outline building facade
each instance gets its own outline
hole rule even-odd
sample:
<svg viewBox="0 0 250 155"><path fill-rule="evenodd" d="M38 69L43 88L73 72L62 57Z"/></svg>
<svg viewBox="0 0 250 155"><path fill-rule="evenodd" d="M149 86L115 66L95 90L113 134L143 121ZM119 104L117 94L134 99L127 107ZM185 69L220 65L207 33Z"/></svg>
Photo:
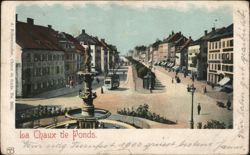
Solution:
<svg viewBox="0 0 250 155"><path fill-rule="evenodd" d="M80 82L79 79L80 81L79 75L78 77L77 72L83 69L84 53L85 50L84 49L76 39L71 35L64 32L62 32L58 34L59 38L60 46L64 49L65 53L65 71L66 85L75 84Z"/></svg>
<svg viewBox="0 0 250 155"><path fill-rule="evenodd" d="M231 25L226 28L222 30L222 32L212 38L208 41L208 62L207 77L207 81L210 83L217 84L223 86L223 85L229 83L232 87L233 79L233 69L234 71L233 62L233 57L234 49L233 44L234 46L233 35L233 25ZM223 80L224 81L223 83L219 82Z"/></svg>
<svg viewBox="0 0 250 155"><path fill-rule="evenodd" d="M17 97L30 97L40 93L55 89L60 88L65 86L64 58L64 51L59 45L57 38L57 32L53 30L50 25L47 27L35 25L33 19L27 17L27 23L16 21L16 42L18 47L17 52L16 59L18 60L16 65L17 69L16 72L18 73L16 78L22 78L16 80L17 91L16 94Z"/></svg>

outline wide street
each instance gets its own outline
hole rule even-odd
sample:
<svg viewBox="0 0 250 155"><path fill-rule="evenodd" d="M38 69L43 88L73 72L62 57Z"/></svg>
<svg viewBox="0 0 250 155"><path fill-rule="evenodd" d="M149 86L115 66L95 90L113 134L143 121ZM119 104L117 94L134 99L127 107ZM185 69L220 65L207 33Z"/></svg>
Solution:
<svg viewBox="0 0 250 155"><path fill-rule="evenodd" d="M135 90L135 80L133 77L133 71L131 66L123 67L123 69L127 67L127 71L124 75L123 72L117 72L120 76L121 80L121 84L119 88L115 90L108 90L104 89L104 93L102 95L100 86L103 85L103 76L98 77L102 82L98 84L95 80L93 84L95 89L94 89L97 93L97 97L94 101L95 107L106 109L110 111L113 114L117 113L117 110L125 108L130 108L134 107L134 109L140 105L147 104L149 105L149 110L166 118L177 123L176 125L167 125L158 123L152 127L157 128L189 128L189 122L191 115L191 93L187 92L187 83L172 83L172 77L158 68L155 69L156 78L162 83L165 87L164 91L153 91L153 93L146 92L142 93ZM227 126L233 123L233 114L232 110L228 110L225 108L221 108L216 105L216 101L219 99L212 98L207 95L198 91L194 93L194 127L196 128L198 122L202 122L204 124L210 120L217 120L225 123ZM61 105L67 107L78 107L82 105L82 100L78 96L78 91L76 91L56 97L50 98L44 98L22 99L17 100L17 103L21 103L31 105ZM201 106L201 113L199 116L197 113L197 106L199 102ZM194 83L195 86L199 87L195 81ZM226 102L226 100L219 100L222 101Z"/></svg>

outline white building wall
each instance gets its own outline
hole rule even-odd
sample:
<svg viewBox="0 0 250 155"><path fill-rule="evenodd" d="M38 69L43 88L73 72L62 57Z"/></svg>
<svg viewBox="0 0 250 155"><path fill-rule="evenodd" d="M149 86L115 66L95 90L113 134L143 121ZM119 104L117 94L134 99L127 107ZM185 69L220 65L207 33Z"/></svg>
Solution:
<svg viewBox="0 0 250 155"><path fill-rule="evenodd" d="M181 53L176 53L176 58L177 56L176 61L176 66L180 66L181 64Z"/></svg>

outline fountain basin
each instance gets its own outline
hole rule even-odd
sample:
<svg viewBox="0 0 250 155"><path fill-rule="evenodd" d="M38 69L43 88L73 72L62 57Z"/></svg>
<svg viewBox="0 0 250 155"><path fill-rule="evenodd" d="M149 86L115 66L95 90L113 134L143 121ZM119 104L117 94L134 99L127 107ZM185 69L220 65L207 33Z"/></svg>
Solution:
<svg viewBox="0 0 250 155"><path fill-rule="evenodd" d="M69 111L66 113L66 117L67 117L74 120L83 121L87 122L88 121L96 121L102 119L104 119L110 116L112 114L108 111L103 109L98 108L94 108L94 112L93 115L88 115L90 116L84 115L82 113L82 109L80 108L76 108L78 109L73 109Z"/></svg>
<svg viewBox="0 0 250 155"><path fill-rule="evenodd" d="M100 128L95 128L98 129L137 129L133 126L119 121L112 120L108 120L106 119L104 120L100 120L98 121L104 125ZM57 124L51 125L46 127L46 129L77 129L78 127L78 122L75 120L68 120L70 121L65 121Z"/></svg>

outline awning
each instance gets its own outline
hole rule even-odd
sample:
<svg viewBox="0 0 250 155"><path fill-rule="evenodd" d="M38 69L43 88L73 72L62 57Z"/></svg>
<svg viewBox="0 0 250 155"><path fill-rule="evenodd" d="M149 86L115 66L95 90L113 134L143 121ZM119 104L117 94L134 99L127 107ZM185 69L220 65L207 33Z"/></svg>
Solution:
<svg viewBox="0 0 250 155"><path fill-rule="evenodd" d="M174 65L174 63L171 63L170 65L171 69Z"/></svg>
<svg viewBox="0 0 250 155"><path fill-rule="evenodd" d="M222 86L226 85L230 80L230 78L226 77L225 77L217 83L221 86Z"/></svg>
<svg viewBox="0 0 250 155"><path fill-rule="evenodd" d="M172 69L176 70L178 67L179 66L174 66Z"/></svg>

